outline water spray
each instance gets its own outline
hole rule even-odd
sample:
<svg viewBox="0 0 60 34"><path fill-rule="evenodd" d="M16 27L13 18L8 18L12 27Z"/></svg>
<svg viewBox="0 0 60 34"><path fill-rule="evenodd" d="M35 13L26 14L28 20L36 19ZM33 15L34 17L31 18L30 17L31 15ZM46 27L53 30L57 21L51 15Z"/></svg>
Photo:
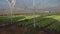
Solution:
<svg viewBox="0 0 60 34"><path fill-rule="evenodd" d="M5 0L8 2L11 12L9 16L13 17L11 16L13 16L13 10L15 6L16 2L16 0ZM12 23L12 18L11 19L11 25Z"/></svg>
<svg viewBox="0 0 60 34"><path fill-rule="evenodd" d="M34 13L35 9L35 0L33 0L33 11L34 21L34 25L33 23L34 27L36 26L35 21L36 23L35 16L35 11Z"/></svg>

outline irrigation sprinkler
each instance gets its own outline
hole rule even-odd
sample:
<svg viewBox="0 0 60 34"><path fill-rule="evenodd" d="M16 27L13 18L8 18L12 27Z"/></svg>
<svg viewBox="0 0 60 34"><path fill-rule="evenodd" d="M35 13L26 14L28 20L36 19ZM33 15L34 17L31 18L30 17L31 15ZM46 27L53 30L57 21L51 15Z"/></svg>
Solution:
<svg viewBox="0 0 60 34"><path fill-rule="evenodd" d="M12 17L13 15L13 10L16 3L16 0L5 0L8 2L10 9L11 12L10 15L7 16L10 16ZM12 18L11 19L11 25L12 23Z"/></svg>

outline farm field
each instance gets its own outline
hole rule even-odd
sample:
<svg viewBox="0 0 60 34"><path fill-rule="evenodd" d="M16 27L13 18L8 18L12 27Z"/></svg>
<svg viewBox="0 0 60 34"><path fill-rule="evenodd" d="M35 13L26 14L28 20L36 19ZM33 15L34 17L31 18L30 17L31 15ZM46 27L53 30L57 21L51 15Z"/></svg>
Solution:
<svg viewBox="0 0 60 34"><path fill-rule="evenodd" d="M0 16L0 23L1 23L0 27L1 31L0 29L1 33L2 34L3 34L2 31L7 34L11 33L14 34L16 32L18 34L60 34L60 15L43 15L37 14L35 15L22 15L8 16ZM35 28L34 25L34 21L35 23ZM8 33L6 32L9 31ZM34 20L35 18L35 22ZM5 24L5 25L4 26L4 24ZM10 32L10 30L11 30L11 31Z"/></svg>

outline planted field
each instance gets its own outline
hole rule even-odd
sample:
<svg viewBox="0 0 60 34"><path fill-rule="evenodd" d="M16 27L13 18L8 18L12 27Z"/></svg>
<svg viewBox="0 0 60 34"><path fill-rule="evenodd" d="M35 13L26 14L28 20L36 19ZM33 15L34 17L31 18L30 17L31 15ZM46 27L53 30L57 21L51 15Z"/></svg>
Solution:
<svg viewBox="0 0 60 34"><path fill-rule="evenodd" d="M49 33L53 34L50 32L54 32L56 34L58 33L59 34L60 30L60 15L18 15L14 16L0 16L0 22L2 22L6 24L16 24L17 26L29 29L29 30L33 30L31 31L30 32L30 33L34 33L36 31L44 31L48 33ZM35 20L35 28L34 25L34 18ZM7 26L8 26L9 25L7 25Z"/></svg>

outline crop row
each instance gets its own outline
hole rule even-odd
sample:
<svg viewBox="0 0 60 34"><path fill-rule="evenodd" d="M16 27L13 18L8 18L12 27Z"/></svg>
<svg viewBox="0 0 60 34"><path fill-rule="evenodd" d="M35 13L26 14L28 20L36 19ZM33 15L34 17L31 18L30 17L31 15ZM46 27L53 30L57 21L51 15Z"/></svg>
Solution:
<svg viewBox="0 0 60 34"><path fill-rule="evenodd" d="M49 16L45 18L46 17L40 17L42 16L35 18L35 25L37 27L41 28L42 26L43 28L46 27L51 30L54 30L59 31L60 29L60 23L58 18L57 17L57 16ZM32 25L31 27L35 26L34 25L33 26L34 22L34 18L30 19L28 19L20 21L20 25L23 26L27 26ZM58 16L58 17L59 17L60 16Z"/></svg>

